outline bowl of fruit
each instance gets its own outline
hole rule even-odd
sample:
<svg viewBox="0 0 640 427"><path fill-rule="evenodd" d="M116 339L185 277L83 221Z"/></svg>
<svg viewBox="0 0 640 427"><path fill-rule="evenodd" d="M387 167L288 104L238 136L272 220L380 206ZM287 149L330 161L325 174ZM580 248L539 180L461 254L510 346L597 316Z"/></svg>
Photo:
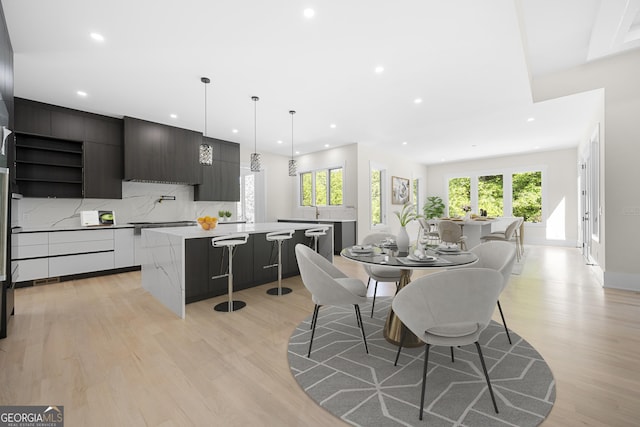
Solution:
<svg viewBox="0 0 640 427"><path fill-rule="evenodd" d="M205 217L201 217L197 218L197 221L203 230L212 230L216 227L218 219L217 217L203 216Z"/></svg>

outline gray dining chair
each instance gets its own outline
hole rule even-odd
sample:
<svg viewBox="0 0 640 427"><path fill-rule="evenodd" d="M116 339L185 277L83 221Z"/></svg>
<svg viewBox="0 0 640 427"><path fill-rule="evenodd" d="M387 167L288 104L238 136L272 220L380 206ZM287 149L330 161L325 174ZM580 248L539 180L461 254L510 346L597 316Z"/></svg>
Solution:
<svg viewBox="0 0 640 427"><path fill-rule="evenodd" d="M315 305L312 318L311 333L307 357L310 357L311 350L320 307L326 305L332 306L353 305L355 309L357 324L360 329L366 353L368 353L366 338L360 311L359 304L367 302L366 287L361 280L348 277L325 258L304 244L296 244L295 251L301 277L304 285L310 292Z"/></svg>
<svg viewBox="0 0 640 427"><path fill-rule="evenodd" d="M480 240L483 243L491 241L503 241L508 242L515 239L516 255L518 262L521 257L521 250L519 241L519 237L517 234L518 230L522 223L523 218L517 218L508 225L504 231L499 231L493 232L487 235L482 236Z"/></svg>
<svg viewBox="0 0 640 427"><path fill-rule="evenodd" d="M423 218L417 218L420 225L420 229L419 233L418 240L424 240L427 244L431 243L431 244L435 243L436 244L440 242L440 235L438 231L438 227L437 222L429 221Z"/></svg>
<svg viewBox="0 0 640 427"><path fill-rule="evenodd" d="M481 268L489 268L497 271L501 273L503 278L501 293L503 292L509 282L515 261L517 252L513 245L505 241L491 241L479 245L469 250L478 256L478 261L471 266ZM497 305L509 343L512 344L512 342L499 299L497 299Z"/></svg>
<svg viewBox="0 0 640 427"><path fill-rule="evenodd" d="M375 282L371 312L371 317L373 317L377 292L378 282L388 283L395 283L397 286L402 274L400 269L392 268L388 267L363 264L363 268L368 276L367 289L368 290L372 280ZM370 234L364 237L362 241L362 245L376 244L388 239L396 240L396 236L390 233L379 232Z"/></svg>
<svg viewBox="0 0 640 427"><path fill-rule="evenodd" d="M458 244L461 250L466 250L466 244L467 236L463 235L462 228L461 224L448 220L441 220L438 224L438 230L441 242L446 243Z"/></svg>
<svg viewBox="0 0 640 427"><path fill-rule="evenodd" d="M423 416L429 353L431 345L452 347L475 344L495 412L499 413L481 348L478 340L482 331L489 325L498 297L503 285L502 275L497 270L481 268L468 268L444 271L421 277L399 291L392 303L393 310L403 325L402 337L394 365L397 364L407 329L425 343L425 348L419 418Z"/></svg>

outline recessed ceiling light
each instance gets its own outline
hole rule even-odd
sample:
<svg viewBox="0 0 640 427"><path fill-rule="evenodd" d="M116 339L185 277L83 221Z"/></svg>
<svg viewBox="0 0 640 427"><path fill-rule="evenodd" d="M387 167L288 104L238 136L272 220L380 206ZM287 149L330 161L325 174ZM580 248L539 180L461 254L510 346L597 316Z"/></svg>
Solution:
<svg viewBox="0 0 640 427"><path fill-rule="evenodd" d="M375 72L378 74L380 74L384 72L384 67L380 66L378 66L375 68Z"/></svg>
<svg viewBox="0 0 640 427"><path fill-rule="evenodd" d="M314 17L315 13L314 9L308 8L304 10L303 13L306 18L310 18Z"/></svg>
<svg viewBox="0 0 640 427"><path fill-rule="evenodd" d="M94 40L99 42L103 42L104 41L104 37L101 34L93 32L93 33L90 34L90 37Z"/></svg>
<svg viewBox="0 0 640 427"><path fill-rule="evenodd" d="M278 140L277 142L278 144L282 144L284 142L282 140Z"/></svg>
<svg viewBox="0 0 640 427"><path fill-rule="evenodd" d="M414 101L415 104L419 104L422 103L422 99L420 98L416 98Z"/></svg>
<svg viewBox="0 0 640 427"><path fill-rule="evenodd" d="M89 94L85 93L87 92L81 91L80 90L76 92L78 96L83 97L85 97Z"/></svg>
<svg viewBox="0 0 640 427"><path fill-rule="evenodd" d="M404 141L403 140L402 145L407 145L407 143L408 142Z"/></svg>
<svg viewBox="0 0 640 427"><path fill-rule="evenodd" d="M336 128L336 124L332 124L334 123L330 124L330 128L335 129Z"/></svg>
<svg viewBox="0 0 640 427"><path fill-rule="evenodd" d="M442 158L441 157L440 162L445 162L445 160L446 159Z"/></svg>
<svg viewBox="0 0 640 427"><path fill-rule="evenodd" d="M238 129L232 129L232 133L238 133Z"/></svg>
<svg viewBox="0 0 640 427"><path fill-rule="evenodd" d="M177 117L177 114L170 114L170 117L173 119L177 119L178 115Z"/></svg>
<svg viewBox="0 0 640 427"><path fill-rule="evenodd" d="M533 117L529 117L527 120L527 122L531 122L535 121L535 118Z"/></svg>
<svg viewBox="0 0 640 427"><path fill-rule="evenodd" d="M325 144L324 147L327 148L331 146L329 144Z"/></svg>
<svg viewBox="0 0 640 427"><path fill-rule="evenodd" d="M540 146L534 146L535 151L536 150L540 149Z"/></svg>
<svg viewBox="0 0 640 427"><path fill-rule="evenodd" d="M299 151L295 151L296 156L297 155L301 153Z"/></svg>

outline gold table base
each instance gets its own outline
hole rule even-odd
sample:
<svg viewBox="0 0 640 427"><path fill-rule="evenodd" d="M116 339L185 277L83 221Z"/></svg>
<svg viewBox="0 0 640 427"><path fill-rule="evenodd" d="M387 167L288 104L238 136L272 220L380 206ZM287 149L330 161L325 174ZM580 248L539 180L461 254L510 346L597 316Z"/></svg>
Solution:
<svg viewBox="0 0 640 427"><path fill-rule="evenodd" d="M399 347L401 341L402 333L402 323L398 317L395 314L392 308L390 308L389 312L383 331L384 338L390 343ZM407 329L403 347L418 347L424 344L417 336ZM401 272L401 276L396 293L410 283L410 274L411 270L402 269Z"/></svg>

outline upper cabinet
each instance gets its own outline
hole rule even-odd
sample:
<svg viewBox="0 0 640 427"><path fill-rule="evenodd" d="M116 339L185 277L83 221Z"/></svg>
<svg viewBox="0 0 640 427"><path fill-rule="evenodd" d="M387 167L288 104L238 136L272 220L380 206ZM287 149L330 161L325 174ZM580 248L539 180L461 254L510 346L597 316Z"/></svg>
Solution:
<svg viewBox="0 0 640 427"><path fill-rule="evenodd" d="M202 140L202 134L198 132L155 123L129 117L124 117L124 176L126 180L178 183L189 184L198 184L201 180L198 161L199 147Z"/></svg>
<svg viewBox="0 0 640 427"><path fill-rule="evenodd" d="M17 190L27 197L96 198L113 199L122 198L123 160L123 121L118 119L79 111L19 98L15 98L16 174Z"/></svg>
<svg viewBox="0 0 640 427"><path fill-rule="evenodd" d="M197 201L240 201L240 151L239 144L231 142L207 137L203 137L202 142L212 147L213 153L213 165L199 165L199 169L201 174L201 184L196 186L194 190L194 199Z"/></svg>

